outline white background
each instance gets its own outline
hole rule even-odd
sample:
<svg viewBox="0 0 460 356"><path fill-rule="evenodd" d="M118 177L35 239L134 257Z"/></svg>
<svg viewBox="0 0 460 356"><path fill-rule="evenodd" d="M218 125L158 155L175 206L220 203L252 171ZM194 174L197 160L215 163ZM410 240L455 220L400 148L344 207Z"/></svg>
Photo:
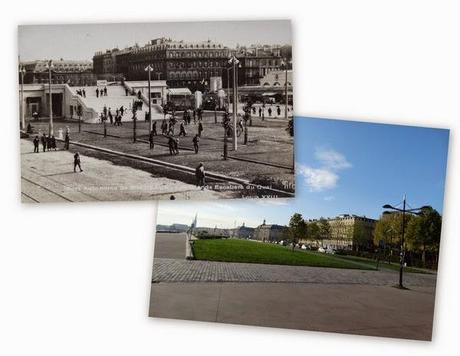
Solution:
<svg viewBox="0 0 460 356"><path fill-rule="evenodd" d="M384 355L452 353L458 348L459 288L458 270L459 236L458 212L459 198L458 174L460 114L460 76L459 9L455 1L236 1L120 1L5 1L2 6L1 34L2 38L1 124L0 189L0 355L92 355L213 354L225 355L244 354L283 355L313 352L322 354ZM153 248L152 238L155 209L154 203L117 203L27 206L20 205L19 144L17 130L17 24L41 23L225 19L250 19L254 18L289 18L293 19L296 114L303 115L358 119L451 128L451 135L441 255L434 327L434 341L430 343L229 325L154 319L147 318Z"/></svg>

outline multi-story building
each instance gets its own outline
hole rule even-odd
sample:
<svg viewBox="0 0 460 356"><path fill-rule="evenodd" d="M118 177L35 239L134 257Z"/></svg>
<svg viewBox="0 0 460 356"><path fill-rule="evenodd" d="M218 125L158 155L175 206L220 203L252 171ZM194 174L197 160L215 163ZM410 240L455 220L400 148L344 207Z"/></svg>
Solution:
<svg viewBox="0 0 460 356"><path fill-rule="evenodd" d="M284 239L287 231L287 227L285 226L274 224L266 224L265 219L262 224L257 227L254 232L254 239L265 242L269 242L280 241Z"/></svg>
<svg viewBox="0 0 460 356"><path fill-rule="evenodd" d="M375 228L376 220L362 216L351 214L342 214L332 218L328 218L326 219L330 227L330 235L326 238L322 239L319 244L325 247L335 249L351 249L368 248L372 246L373 240L373 233ZM308 226L307 229L307 237L301 241L311 245L318 245L318 241L311 240L308 235ZM314 219L306 221L308 224L315 223L319 224L319 220Z"/></svg>
<svg viewBox="0 0 460 356"><path fill-rule="evenodd" d="M98 52L93 56L94 68L94 73L101 78L109 76L121 76L129 81L136 80L147 80L147 74L145 69L148 65L152 66L152 79L161 80L166 80L169 87L175 88L180 87L186 87L193 91L198 90L205 90L211 87L211 78L221 78L223 88L233 87L233 75L229 61L230 56L234 55L239 59L238 72L238 85L260 85L260 79L271 71L280 69L282 62L281 47L265 45L261 46L238 47L234 49L230 49L222 44L208 40L199 42L190 42L173 40L168 38L157 38L142 46L137 45L122 50L114 49Z"/></svg>
<svg viewBox="0 0 460 356"><path fill-rule="evenodd" d="M52 84L68 84L71 86L79 86L94 85L96 79L93 73L93 65L91 61L67 60L60 60L52 61ZM49 62L48 60L35 60L33 61L21 62L20 66L25 69L24 80L24 84L40 84L49 83L49 70L47 66Z"/></svg>

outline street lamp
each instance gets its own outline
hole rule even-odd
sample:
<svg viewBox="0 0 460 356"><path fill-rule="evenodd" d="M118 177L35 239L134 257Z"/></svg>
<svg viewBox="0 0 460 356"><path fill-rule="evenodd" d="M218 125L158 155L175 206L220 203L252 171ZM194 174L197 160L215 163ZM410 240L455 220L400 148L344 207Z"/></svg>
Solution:
<svg viewBox="0 0 460 356"><path fill-rule="evenodd" d="M54 67L52 60L49 60L44 67L48 69L49 75L49 135L53 135L54 134L53 127L53 121L52 102L52 76L51 72Z"/></svg>
<svg viewBox="0 0 460 356"><path fill-rule="evenodd" d="M287 121L288 117L288 69L287 62L286 64L283 60L281 64L281 69L285 71L285 118Z"/></svg>
<svg viewBox="0 0 460 356"><path fill-rule="evenodd" d="M400 261L399 282L398 287L402 289L404 288L403 283L403 273L405 254L404 246L405 222L405 215L408 214L420 215L420 211L427 207L425 206L419 208L415 208L407 209L406 206L406 195L404 195L403 200L403 208L398 208L388 204L383 205L383 208L391 210L393 211L384 211L383 214L389 214L395 212L402 212L402 230L400 242Z"/></svg>
<svg viewBox="0 0 460 356"><path fill-rule="evenodd" d="M236 57L235 55L232 55L229 60L228 63L232 65L233 69L233 148L236 152L237 148L237 109L238 111L237 104L238 99L237 97L238 93L237 92L238 81L237 80L237 71L238 65L240 62Z"/></svg>
<svg viewBox="0 0 460 356"><path fill-rule="evenodd" d="M21 121L20 123L21 127L19 127L23 130L25 130L25 122L24 103L24 86L23 88L24 82L24 76L26 72L26 70L22 65L19 67L19 71L21 79L21 89L20 102L21 100L20 107L20 113Z"/></svg>
<svg viewBox="0 0 460 356"><path fill-rule="evenodd" d="M145 69L148 73L148 96L149 114L149 134L151 133L152 129L152 124L151 105L151 72L153 69L151 65L148 65Z"/></svg>

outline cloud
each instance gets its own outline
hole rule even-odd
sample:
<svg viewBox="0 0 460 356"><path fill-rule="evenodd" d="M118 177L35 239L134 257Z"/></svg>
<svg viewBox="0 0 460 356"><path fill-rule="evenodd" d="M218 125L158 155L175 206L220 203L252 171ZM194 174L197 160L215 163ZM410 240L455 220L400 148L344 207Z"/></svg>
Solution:
<svg viewBox="0 0 460 356"><path fill-rule="evenodd" d="M350 164L344 155L332 149L316 149L315 154L315 158L321 163L322 167L327 168L334 170L339 170L348 168L352 167L351 162Z"/></svg>
<svg viewBox="0 0 460 356"><path fill-rule="evenodd" d="M315 158L319 163L319 167L313 167L308 165L296 164L297 169L299 174L304 177L306 184L311 192L318 192L329 189L335 188L340 178L338 172L345 169L351 168L352 164L348 161L344 155L332 149L322 149L318 148L315 152ZM323 199L327 201L335 199L334 197L330 196Z"/></svg>
<svg viewBox="0 0 460 356"><path fill-rule="evenodd" d="M333 196L325 196L323 199L326 201L331 201L335 199L335 197Z"/></svg>
<svg viewBox="0 0 460 356"><path fill-rule="evenodd" d="M317 192L322 191L326 189L331 189L335 187L339 178L337 174L329 170L320 168L319 169L299 164L297 166L299 174L303 176L307 185L312 192Z"/></svg>

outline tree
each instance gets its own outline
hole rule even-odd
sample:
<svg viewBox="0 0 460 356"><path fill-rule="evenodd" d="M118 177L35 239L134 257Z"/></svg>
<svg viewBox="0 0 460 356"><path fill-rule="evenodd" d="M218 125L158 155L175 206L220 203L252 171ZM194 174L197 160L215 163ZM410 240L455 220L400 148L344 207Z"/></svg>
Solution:
<svg viewBox="0 0 460 356"><path fill-rule="evenodd" d="M379 246L383 243L388 251L388 258L390 261L392 252L395 247L399 250L400 249L400 245L402 230L402 213L394 212L395 213L382 214L379 219L376 223L373 236L373 241L375 246ZM405 227L406 229L411 219L410 215L406 214L405 219Z"/></svg>
<svg viewBox="0 0 460 356"><path fill-rule="evenodd" d="M406 236L407 242L411 250L421 252L421 257L423 266L426 267L426 252L431 252L437 255L439 248L441 229L442 221L442 217L436 210L431 207L424 207L418 216L412 217L408 224Z"/></svg>
<svg viewBox="0 0 460 356"><path fill-rule="evenodd" d="M308 239L314 241L319 245L321 240L320 229L318 223L315 221L314 221L308 224Z"/></svg>
<svg viewBox="0 0 460 356"><path fill-rule="evenodd" d="M294 213L290 219L288 229L288 237L290 241L292 244L292 249L293 251L296 244L297 244L300 239L306 235L307 226L301 214L297 213Z"/></svg>
<svg viewBox="0 0 460 356"><path fill-rule="evenodd" d="M331 238L331 228L330 224L328 220L322 217L319 220L319 233L321 241L321 245L323 240L330 240Z"/></svg>

